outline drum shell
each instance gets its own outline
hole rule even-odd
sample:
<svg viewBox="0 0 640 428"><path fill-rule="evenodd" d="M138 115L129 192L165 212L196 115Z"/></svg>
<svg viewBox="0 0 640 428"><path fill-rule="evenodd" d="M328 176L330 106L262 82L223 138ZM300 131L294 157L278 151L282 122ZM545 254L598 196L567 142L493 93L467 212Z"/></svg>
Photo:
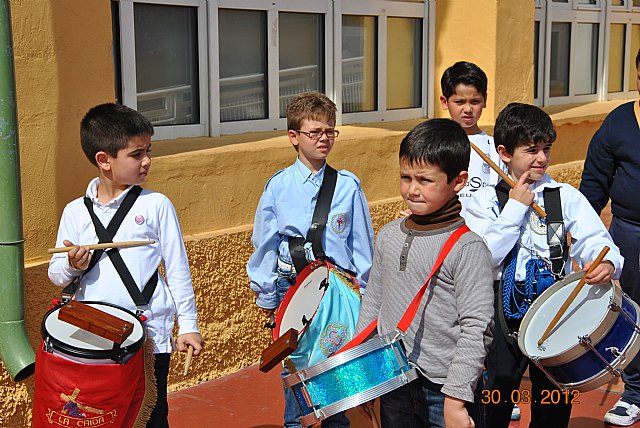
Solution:
<svg viewBox="0 0 640 428"><path fill-rule="evenodd" d="M142 322L137 316L130 311L117 305L102 302L84 301L85 304L110 312L117 316L125 317L134 324L134 332L122 345L115 347L108 339L94 338L100 341L102 348L95 347L91 348L75 346L65 341L63 335L50 331L52 324L61 323L68 324L57 319L58 312L64 305L59 305L51 309L44 315L41 327L41 332L45 350L82 363L97 364L112 364L125 362L135 354L143 346L146 339L146 331ZM95 336L91 333L85 332L86 335ZM74 327L77 331L81 329Z"/></svg>
<svg viewBox="0 0 640 428"><path fill-rule="evenodd" d="M283 379L284 386L291 389L301 409L302 416L299 421L306 426L345 410L374 399L417 379L418 375L416 369L410 366L400 342L395 340L390 334L373 338L349 350L331 357L315 365L287 376Z"/></svg>
<svg viewBox="0 0 640 428"><path fill-rule="evenodd" d="M607 285L609 291L597 300L605 312L596 325L586 325L584 329L575 332L566 338L560 331L551 334L549 340L560 340L571 345L560 352L551 352L543 346L536 352L527 352L532 340L540 337L529 337L532 324L544 321L544 328L550 322L551 314L556 314L558 308L548 303L564 286L578 281L584 276L584 272L576 272L553 285L535 300L523 318L518 336L518 344L521 351L544 369L550 378L564 388L569 388L581 391L589 391L611 380L614 376L607 364L620 371L629 364L640 348L640 342L636 328L639 320L640 312L638 305L626 296L619 287L612 283ZM567 310L564 317L574 316L576 321L580 321L587 314L580 315L579 296L569 308L575 308L575 313L571 313L572 309ZM588 346L580 342L581 337L588 338L596 351L591 350ZM629 319L618 311L611 309L611 305L618 307L628 315ZM549 312L548 319L539 314L545 309ZM620 351L620 355L615 355L608 350L614 348ZM599 290L584 288L588 293ZM605 287L598 285L585 287ZM554 339L553 334L561 335ZM566 294L573 290L567 289Z"/></svg>
<svg viewBox="0 0 640 428"><path fill-rule="evenodd" d="M145 385L144 352L138 352L125 364L89 364L81 363L47 351L41 346L36 356L35 387L33 402L33 428L68 426L100 426L105 425L111 428L128 428L132 426L137 417L144 399Z"/></svg>

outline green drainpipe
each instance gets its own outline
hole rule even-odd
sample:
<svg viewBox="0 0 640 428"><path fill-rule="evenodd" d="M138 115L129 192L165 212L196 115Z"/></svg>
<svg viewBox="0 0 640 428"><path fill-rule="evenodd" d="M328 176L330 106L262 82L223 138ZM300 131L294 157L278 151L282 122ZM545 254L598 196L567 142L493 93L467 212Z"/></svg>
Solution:
<svg viewBox="0 0 640 428"><path fill-rule="evenodd" d="M0 0L0 356L13 381L21 381L32 375L35 369L35 355L28 338L24 321L24 262L20 180L19 155L12 38L9 0Z"/></svg>

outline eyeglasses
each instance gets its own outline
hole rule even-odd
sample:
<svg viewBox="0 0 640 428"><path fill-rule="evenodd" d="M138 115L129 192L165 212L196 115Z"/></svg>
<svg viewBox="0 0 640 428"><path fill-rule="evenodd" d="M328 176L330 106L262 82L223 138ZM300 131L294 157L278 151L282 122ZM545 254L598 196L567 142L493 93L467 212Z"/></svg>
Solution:
<svg viewBox="0 0 640 428"><path fill-rule="evenodd" d="M295 130L295 132L301 133L306 135L309 139L314 140L319 140L324 135L326 135L328 139L333 139L339 136L339 131L337 130L312 131L309 131Z"/></svg>

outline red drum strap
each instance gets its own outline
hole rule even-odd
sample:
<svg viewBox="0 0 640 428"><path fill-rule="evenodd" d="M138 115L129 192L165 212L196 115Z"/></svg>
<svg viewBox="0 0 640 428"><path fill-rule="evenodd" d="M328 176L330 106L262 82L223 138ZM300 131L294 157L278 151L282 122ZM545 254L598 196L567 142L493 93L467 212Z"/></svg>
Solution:
<svg viewBox="0 0 640 428"><path fill-rule="evenodd" d="M413 299L396 328L404 334L413 320L428 286L433 276L440 267L454 245L462 235L470 230L467 225L462 225L452 233L452 235L448 238L438 256L426 281ZM337 354L345 351L359 345L364 342L367 337L377 328L377 319L376 319L335 354Z"/></svg>

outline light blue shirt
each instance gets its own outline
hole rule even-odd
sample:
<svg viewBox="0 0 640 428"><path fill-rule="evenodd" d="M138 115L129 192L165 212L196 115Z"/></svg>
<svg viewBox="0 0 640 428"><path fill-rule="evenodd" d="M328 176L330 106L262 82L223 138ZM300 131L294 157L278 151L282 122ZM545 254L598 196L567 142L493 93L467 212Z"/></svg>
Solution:
<svg viewBox="0 0 640 428"><path fill-rule="evenodd" d="M267 182L256 212L252 241L255 250L247 263L247 272L251 282L251 288L257 295L257 306L269 309L277 307L275 284L277 276L276 269L278 257L287 262L292 263L288 246L288 237L305 237L310 226L318 195L324 175L325 166L315 176L298 158L293 165L277 173ZM326 255L331 258L341 267L355 272L361 288L365 288L372 263L374 237L368 204L357 177L348 171L340 169L338 176L325 231L322 237L322 242Z"/></svg>

